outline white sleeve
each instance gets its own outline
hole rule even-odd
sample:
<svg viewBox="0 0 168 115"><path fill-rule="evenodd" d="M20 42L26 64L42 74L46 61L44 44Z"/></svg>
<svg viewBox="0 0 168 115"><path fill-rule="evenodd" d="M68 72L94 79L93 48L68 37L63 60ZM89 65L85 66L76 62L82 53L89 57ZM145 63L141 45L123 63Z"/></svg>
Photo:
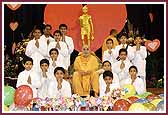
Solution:
<svg viewBox="0 0 168 115"><path fill-rule="evenodd" d="M128 50L127 51L128 55L128 59L131 60L135 57L134 50L133 52L133 47L129 46L128 45Z"/></svg>
<svg viewBox="0 0 168 115"><path fill-rule="evenodd" d="M71 97L72 93L71 92L71 87L68 81L65 86L66 86L64 91L64 95L67 97Z"/></svg>
<svg viewBox="0 0 168 115"><path fill-rule="evenodd" d="M117 74L113 72L113 83L115 83L119 85L119 78Z"/></svg>
<svg viewBox="0 0 168 115"><path fill-rule="evenodd" d="M73 40L70 36L69 38L69 39L68 43L69 41L68 47L68 53L71 54L72 53L74 49L74 45Z"/></svg>
<svg viewBox="0 0 168 115"><path fill-rule="evenodd" d="M143 81L140 77L137 84L137 86L135 86L135 88L138 94L142 94L145 93L145 86Z"/></svg>
<svg viewBox="0 0 168 115"><path fill-rule="evenodd" d="M26 80L25 82L23 77L25 76L22 76L21 72L18 76L16 87L18 88L19 86L28 84L27 82L26 84Z"/></svg>
<svg viewBox="0 0 168 115"><path fill-rule="evenodd" d="M111 55L109 54L107 50L105 52L104 50L103 59L103 63L105 61L109 61Z"/></svg>
<svg viewBox="0 0 168 115"><path fill-rule="evenodd" d="M105 89L106 85L102 85L104 86L100 86L100 97L102 97L106 95L105 93L106 87Z"/></svg>
<svg viewBox="0 0 168 115"><path fill-rule="evenodd" d="M116 46L113 51L113 55L115 59L119 56L119 46Z"/></svg>
<svg viewBox="0 0 168 115"><path fill-rule="evenodd" d="M29 41L26 48L25 55L29 56L29 57L33 56L31 55L38 50L37 46L36 48L34 43L31 39L31 41Z"/></svg>
<svg viewBox="0 0 168 115"><path fill-rule="evenodd" d="M32 87L35 88L40 88L41 86L41 79L39 75L35 72L33 72L30 74L31 78L32 82L31 80L32 84Z"/></svg>
<svg viewBox="0 0 168 115"><path fill-rule="evenodd" d="M41 54L45 57L49 55L47 55L48 53L48 48L46 46L47 42L46 44L45 41L41 39L39 39L39 50L40 54Z"/></svg>
<svg viewBox="0 0 168 115"><path fill-rule="evenodd" d="M53 91L55 91L55 89L53 89L57 86L54 86L54 82L50 80L49 82L48 89L48 96L49 98L53 98L54 96Z"/></svg>
<svg viewBox="0 0 168 115"><path fill-rule="evenodd" d="M140 55L144 60L147 56L147 52L146 47L141 47L139 53Z"/></svg>
<svg viewBox="0 0 168 115"><path fill-rule="evenodd" d="M58 49L59 53L65 57L68 56L68 49L66 44L62 42L59 42L61 47L61 51L60 49Z"/></svg>
<svg viewBox="0 0 168 115"><path fill-rule="evenodd" d="M120 64L121 63L117 62L113 64L112 67L112 72L116 73L117 74L118 74L123 71L120 69Z"/></svg>

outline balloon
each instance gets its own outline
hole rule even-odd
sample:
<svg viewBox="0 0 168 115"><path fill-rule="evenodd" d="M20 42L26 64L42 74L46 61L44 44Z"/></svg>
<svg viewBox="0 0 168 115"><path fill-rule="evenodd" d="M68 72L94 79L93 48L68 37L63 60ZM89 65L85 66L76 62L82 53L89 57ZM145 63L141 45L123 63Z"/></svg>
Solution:
<svg viewBox="0 0 168 115"><path fill-rule="evenodd" d="M14 101L16 105L16 106L23 107L28 105L30 101L33 97L33 92L31 88L29 86L25 85L22 85L20 86L16 89Z"/></svg>
<svg viewBox="0 0 168 115"><path fill-rule="evenodd" d="M129 108L131 104L126 100L124 99L120 99L116 101L113 106L112 110L115 111L128 111Z"/></svg>
<svg viewBox="0 0 168 115"><path fill-rule="evenodd" d="M134 86L130 84L126 84L126 86L125 84L123 88L125 92L125 96L123 96L127 98L136 94L136 91Z"/></svg>
<svg viewBox="0 0 168 115"><path fill-rule="evenodd" d="M148 103L149 101L147 99L143 98L136 100L135 103Z"/></svg>
<svg viewBox="0 0 168 115"><path fill-rule="evenodd" d="M5 104L4 107L4 111L9 111L9 109Z"/></svg>
<svg viewBox="0 0 168 115"><path fill-rule="evenodd" d="M164 94L162 94L158 95L162 98L164 98Z"/></svg>
<svg viewBox="0 0 168 115"><path fill-rule="evenodd" d="M128 97L129 101L132 103L133 103L137 100L140 99L136 96L130 96L132 97Z"/></svg>
<svg viewBox="0 0 168 115"><path fill-rule="evenodd" d="M147 109L147 111L155 111L156 107L154 104L150 103L145 103L143 104Z"/></svg>
<svg viewBox="0 0 168 115"><path fill-rule="evenodd" d="M161 100L162 102L162 99L155 99L150 102L155 105L156 107Z"/></svg>
<svg viewBox="0 0 168 115"><path fill-rule="evenodd" d="M129 107L129 111L147 111L147 108L141 103L134 103Z"/></svg>
<svg viewBox="0 0 168 115"><path fill-rule="evenodd" d="M161 98L157 95L155 94L151 94L149 95L145 98L149 101L153 101L151 100L156 99Z"/></svg>
<svg viewBox="0 0 168 115"><path fill-rule="evenodd" d="M164 111L164 100L163 100L159 102L156 108L156 111Z"/></svg>
<svg viewBox="0 0 168 115"><path fill-rule="evenodd" d="M149 92L145 92L145 93L138 95L142 98L145 98L149 95L153 93Z"/></svg>
<svg viewBox="0 0 168 115"><path fill-rule="evenodd" d="M4 105L9 106L14 102L14 98L15 90L13 87L9 86L5 86L4 89Z"/></svg>

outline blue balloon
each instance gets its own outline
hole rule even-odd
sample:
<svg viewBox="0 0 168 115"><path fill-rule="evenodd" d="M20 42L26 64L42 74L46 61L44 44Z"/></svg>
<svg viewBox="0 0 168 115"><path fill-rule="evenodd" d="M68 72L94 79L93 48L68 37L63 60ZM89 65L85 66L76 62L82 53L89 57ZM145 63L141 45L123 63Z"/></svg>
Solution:
<svg viewBox="0 0 168 115"><path fill-rule="evenodd" d="M162 94L158 95L162 98L164 98L164 94Z"/></svg>
<svg viewBox="0 0 168 115"><path fill-rule="evenodd" d="M164 111L164 100L161 101L157 104L156 111Z"/></svg>
<svg viewBox="0 0 168 115"><path fill-rule="evenodd" d="M148 103L149 101L148 100L144 98L141 98L137 100L133 103Z"/></svg>

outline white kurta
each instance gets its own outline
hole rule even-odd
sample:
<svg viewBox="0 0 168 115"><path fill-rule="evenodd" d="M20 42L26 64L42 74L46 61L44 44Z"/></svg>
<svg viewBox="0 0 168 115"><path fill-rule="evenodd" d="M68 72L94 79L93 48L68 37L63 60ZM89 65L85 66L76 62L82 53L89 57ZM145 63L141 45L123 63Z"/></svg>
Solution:
<svg viewBox="0 0 168 115"><path fill-rule="evenodd" d="M48 72L46 72L47 78L43 77L42 72L39 73L41 86L40 87L38 90L38 97L41 97L39 98L46 99L44 98L48 97L48 87L50 82L51 81L49 80L54 78L54 75Z"/></svg>
<svg viewBox="0 0 168 115"><path fill-rule="evenodd" d="M109 50L108 48L105 52L104 50L103 59L103 63L105 61L109 61L111 64L112 66L114 62L115 63L117 61L114 55L115 55L115 53L114 49L112 49L112 53L110 55Z"/></svg>
<svg viewBox="0 0 168 115"><path fill-rule="evenodd" d="M113 84L110 84L110 92L106 94L105 95L106 87L108 85L105 84L100 86L100 97L102 97L106 95L111 95L109 93L113 91L115 89L120 88L119 84L115 83L111 83Z"/></svg>
<svg viewBox="0 0 168 115"><path fill-rule="evenodd" d="M140 50L136 51L136 46L133 46L134 56L133 60L132 61L133 65L135 65L137 67L138 71L137 75L143 78L145 85L146 83L146 63L147 51L145 46L140 46Z"/></svg>
<svg viewBox="0 0 168 115"><path fill-rule="evenodd" d="M68 69L68 65L66 65L66 61L65 60L68 55L68 50L67 46L64 42L60 41L59 42L61 49L59 49L57 48L59 53L58 58L58 60L63 60L63 63L65 68L63 69ZM49 52L51 49L56 47L57 42L51 42L48 47L48 54L49 56Z"/></svg>
<svg viewBox="0 0 168 115"><path fill-rule="evenodd" d="M65 62L67 66L70 66L70 59L71 53L72 53L74 49L74 45L73 40L71 37L67 36L65 36L65 41L63 42L67 45L68 51L68 55L69 56L65 57Z"/></svg>
<svg viewBox="0 0 168 115"><path fill-rule="evenodd" d="M33 98L37 97L37 89L40 88L41 84L40 82L40 78L38 74L35 72L31 70L29 71L25 70L21 72L20 72L18 76L16 87L18 87L22 85L27 85L31 87L33 91ZM27 82L29 75L31 78L31 83L33 84L28 84L28 82Z"/></svg>
<svg viewBox="0 0 168 115"><path fill-rule="evenodd" d="M134 86L136 91L138 94L142 94L146 92L146 88L144 87L144 83L142 79L138 77L137 77L133 83L133 87ZM131 84L132 80L130 77L129 78L125 80L125 84Z"/></svg>
<svg viewBox="0 0 168 115"><path fill-rule="evenodd" d="M45 58L44 57L43 49L40 49L43 47L40 45L40 41L39 44L39 48L36 47L35 43L36 43L35 39L31 40L30 40L27 45L26 49L25 54L33 59L33 68L31 68L37 72L39 72L41 70L40 67L40 61Z"/></svg>
<svg viewBox="0 0 168 115"><path fill-rule="evenodd" d="M56 66L55 67L51 64L53 64L53 61L50 57L49 64L49 72L54 75L54 69L57 67L61 67L65 68L63 61L64 60L59 59L58 61L58 58L56 62L55 60Z"/></svg>
<svg viewBox="0 0 168 115"><path fill-rule="evenodd" d="M128 59L124 60L125 67L122 69L121 68L120 70L121 60L113 64L112 68L112 72L117 74L119 79L120 85L122 88L125 79L127 79L129 75L129 69L131 65L132 67L132 65Z"/></svg>
<svg viewBox="0 0 168 115"><path fill-rule="evenodd" d="M99 77L99 85L100 87L106 85L106 84L103 78L103 74L102 73ZM118 78L117 74L113 73L113 81L112 82L116 84L118 84L118 86L120 86L119 82L119 78Z"/></svg>
<svg viewBox="0 0 168 115"><path fill-rule="evenodd" d="M128 55L127 56L130 61L134 58L134 55L133 50L131 46L128 46L127 50ZM117 46L116 45L114 52L115 52L114 57L115 55L115 60L119 55L119 50L123 48L122 47L123 45L121 44ZM124 49L125 48L127 47L127 44L124 44Z"/></svg>
<svg viewBox="0 0 168 115"><path fill-rule="evenodd" d="M53 39L50 35L47 39L47 37L44 36L46 35L42 35L39 40L39 48L43 51L42 54L44 57L44 58L49 59L48 54L48 47L47 40L49 40L49 42L54 42L55 41L54 38Z"/></svg>
<svg viewBox="0 0 168 115"><path fill-rule="evenodd" d="M71 97L72 93L71 92L71 88L70 83L66 81L63 79L62 83L62 87L59 91L57 87L58 84L56 78L51 80L50 81L48 89L48 94L49 98L58 98L59 96L66 97Z"/></svg>

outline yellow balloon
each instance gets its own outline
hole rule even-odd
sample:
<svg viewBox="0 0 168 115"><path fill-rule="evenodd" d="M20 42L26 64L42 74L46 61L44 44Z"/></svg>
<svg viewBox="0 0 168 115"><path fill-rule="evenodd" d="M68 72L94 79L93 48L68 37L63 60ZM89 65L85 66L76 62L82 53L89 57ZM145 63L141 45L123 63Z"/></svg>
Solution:
<svg viewBox="0 0 168 115"><path fill-rule="evenodd" d="M150 102L150 103L154 104L157 108L157 104L161 101L163 100L161 99L155 99Z"/></svg>
<svg viewBox="0 0 168 115"><path fill-rule="evenodd" d="M134 103L130 106L129 111L147 111L147 108L141 103Z"/></svg>
<svg viewBox="0 0 168 115"><path fill-rule="evenodd" d="M125 86L124 84L123 90L124 88L125 96L123 97L127 98L136 94L136 91L134 86L130 84L126 84Z"/></svg>
<svg viewBox="0 0 168 115"><path fill-rule="evenodd" d="M147 111L155 111L156 108L154 104L150 103L145 103L143 104L147 109Z"/></svg>
<svg viewBox="0 0 168 115"><path fill-rule="evenodd" d="M4 111L9 111L9 109L5 104L4 107Z"/></svg>

